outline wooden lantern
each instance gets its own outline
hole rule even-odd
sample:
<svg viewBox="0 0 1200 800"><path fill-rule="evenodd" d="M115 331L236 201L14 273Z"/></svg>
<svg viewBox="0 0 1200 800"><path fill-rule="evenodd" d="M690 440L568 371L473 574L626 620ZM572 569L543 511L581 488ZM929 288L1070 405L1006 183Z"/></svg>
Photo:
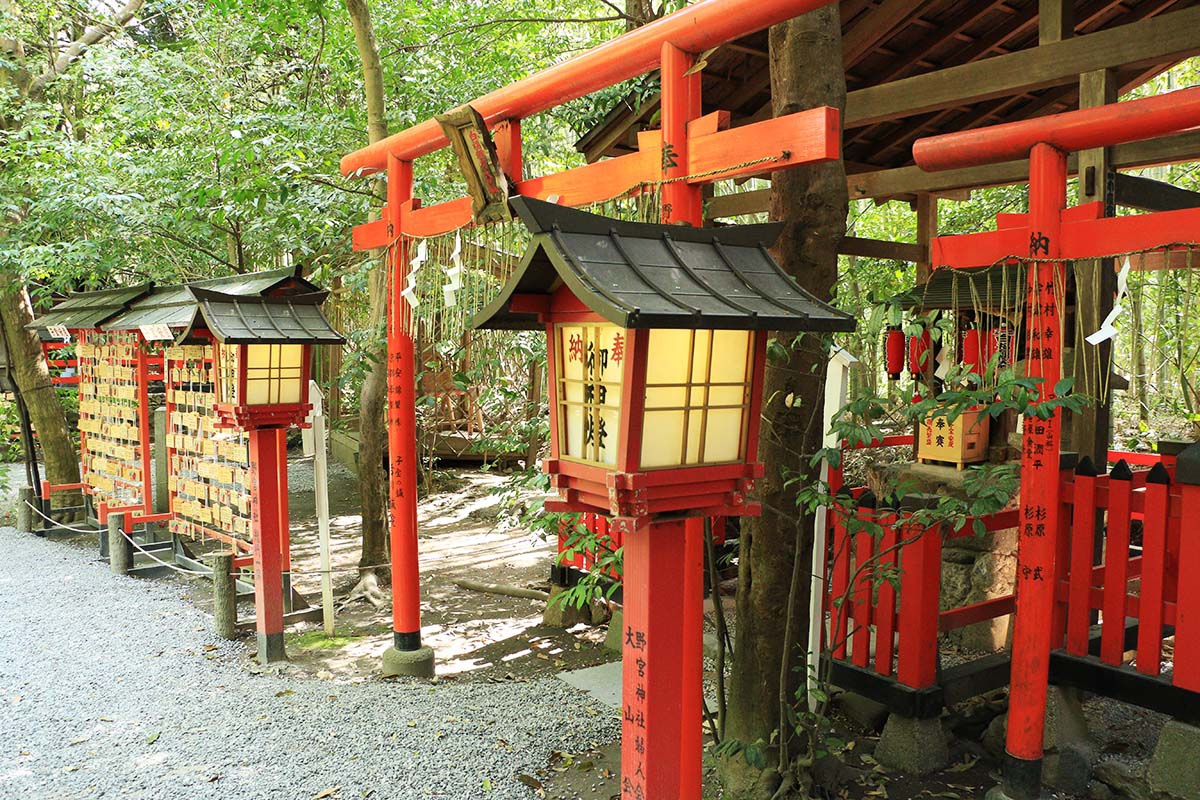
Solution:
<svg viewBox="0 0 1200 800"><path fill-rule="evenodd" d="M638 519L667 514L701 516L756 514L758 509L746 496L763 469L756 456L768 331L850 331L854 319L808 295L781 270L766 250L780 232L777 224L704 229L618 221L526 198L514 198L512 204L534 235L534 241L501 295L475 319L476 328L544 328L547 333L551 414L551 457L543 464L564 499L556 508Z"/></svg>
<svg viewBox="0 0 1200 800"><path fill-rule="evenodd" d="M302 423L309 410L308 388L312 346L316 344L339 344L344 340L331 327L319 309L326 293L314 293L277 297L246 297L193 288L191 292L197 300L197 314L180 340L192 337L196 329L206 329L213 339L216 410L220 425L244 429L284 427Z"/></svg>

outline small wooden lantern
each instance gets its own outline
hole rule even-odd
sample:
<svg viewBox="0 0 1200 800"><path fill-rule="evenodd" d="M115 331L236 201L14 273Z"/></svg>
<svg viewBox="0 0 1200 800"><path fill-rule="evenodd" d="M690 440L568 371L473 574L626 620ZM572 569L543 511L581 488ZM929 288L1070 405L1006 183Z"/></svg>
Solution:
<svg viewBox="0 0 1200 800"><path fill-rule="evenodd" d="M326 293L312 293L280 297L245 297L192 288L197 301L196 316L181 338L189 338L197 328L206 328L213 338L216 410L220 426L245 429L279 427L301 424L310 409L308 401L309 366L313 344L339 344L344 340L331 327L319 309Z"/></svg>
<svg viewBox="0 0 1200 800"><path fill-rule="evenodd" d="M543 464L564 499L558 508L639 519L664 514L719 516L756 514L759 508L746 497L763 468L756 458L768 331L851 331L854 318L816 300L785 275L766 250L781 230L777 224L701 229L619 221L526 198L514 198L511 204L534 234L534 241L500 296L474 320L475 328L546 328L551 409L551 457Z"/></svg>

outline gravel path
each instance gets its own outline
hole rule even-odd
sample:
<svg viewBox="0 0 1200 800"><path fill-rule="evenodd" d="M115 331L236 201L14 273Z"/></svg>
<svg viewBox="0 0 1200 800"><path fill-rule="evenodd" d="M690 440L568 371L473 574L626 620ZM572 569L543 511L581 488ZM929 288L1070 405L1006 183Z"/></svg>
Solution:
<svg viewBox="0 0 1200 800"><path fill-rule="evenodd" d="M180 599L180 580L115 578L89 551L0 529L0 762L0 794L5 800L91 798L220 798L290 800L373 798L532 798L517 776L545 766L553 750L573 751L615 737L619 727L615 715L555 678L502 684L364 682L341 683L247 670L245 645L215 638L209 617Z"/></svg>

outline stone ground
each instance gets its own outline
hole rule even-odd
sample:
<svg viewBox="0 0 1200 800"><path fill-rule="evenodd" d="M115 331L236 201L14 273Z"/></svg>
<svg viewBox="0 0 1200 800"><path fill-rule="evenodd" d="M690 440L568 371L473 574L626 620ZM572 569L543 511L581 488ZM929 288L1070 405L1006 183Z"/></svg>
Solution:
<svg viewBox="0 0 1200 800"><path fill-rule="evenodd" d="M252 668L245 645L216 639L209 616L190 604L181 578L147 580L114 577L90 551L0 528L5 565L0 582L0 794L7 799L120 797L125 798L528 798L530 774L549 763L556 753L577 751L613 738L617 731L617 716L558 679L548 678L497 682L407 682L343 678L315 679L296 667Z"/></svg>
<svg viewBox="0 0 1200 800"><path fill-rule="evenodd" d="M54 543L0 528L0 546L8 557L0 589L0 798L361 798L613 798L619 793L619 725L602 692L590 696L551 676L613 660L601 646L604 627L561 631L541 625L542 603L458 589L458 578L544 589L553 546L503 522L495 472L446 472L420 508L424 633L437 652L440 679L436 684L383 681L378 674L380 655L390 643L390 607L343 600L357 576L359 518L355 477L333 464L330 487L336 586L339 602L336 637L328 638L314 622L293 626L288 636L289 665L262 669L254 663L250 644L224 642L212 637L208 581L180 576L155 580L115 579L95 557L95 535ZM873 761L877 733L837 715L838 734L851 744L822 798L979 798L997 779L987 722L1003 705L1003 697L947 719L957 734L950 769L921 779L888 771ZM1129 791L1094 785L1096 798L1142 797L1138 780L1164 718L1104 699L1092 699L1086 707L1103 761L1101 776ZM293 458L290 467L294 581L312 599L320 596L310 460ZM707 780L706 798L718 798L715 780Z"/></svg>

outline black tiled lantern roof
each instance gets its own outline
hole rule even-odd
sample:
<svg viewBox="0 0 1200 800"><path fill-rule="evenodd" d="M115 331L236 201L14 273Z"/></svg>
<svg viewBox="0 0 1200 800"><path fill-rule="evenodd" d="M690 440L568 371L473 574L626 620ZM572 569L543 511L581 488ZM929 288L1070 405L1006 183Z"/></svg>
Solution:
<svg viewBox="0 0 1200 800"><path fill-rule="evenodd" d="M779 224L699 228L621 221L524 197L514 197L510 203L534 235L533 242L498 298L474 318L473 327L531 330L539 326L536 314L510 309L513 295L548 295L565 284L586 307L615 324L626 328L667 328L820 331L853 331L855 318L811 296L783 271L768 252L783 227Z"/></svg>
<svg viewBox="0 0 1200 800"><path fill-rule="evenodd" d="M195 301L195 311L191 322L179 337L179 341L188 340L195 328L205 328L219 341L226 344L341 344L345 339L332 328L319 307L327 295L326 291L286 296L240 296L192 287L190 291Z"/></svg>

